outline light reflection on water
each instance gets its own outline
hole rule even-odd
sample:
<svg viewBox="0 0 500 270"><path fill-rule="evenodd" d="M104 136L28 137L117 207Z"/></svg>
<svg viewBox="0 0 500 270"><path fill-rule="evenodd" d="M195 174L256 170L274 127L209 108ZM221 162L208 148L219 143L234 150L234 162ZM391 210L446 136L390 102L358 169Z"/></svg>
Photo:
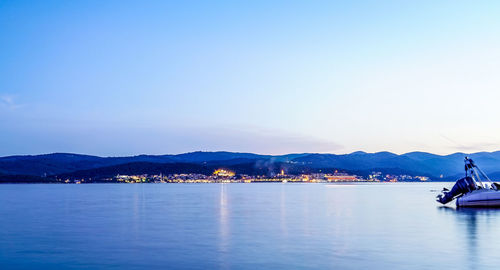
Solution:
<svg viewBox="0 0 500 270"><path fill-rule="evenodd" d="M227 184L220 184L220 203L219 207L220 211L219 222L220 220L220 227L219 225L220 231L219 252L221 264L219 269L229 269L228 261L229 261L228 255L229 251L229 239L230 235L229 218L229 206L227 200Z"/></svg>
<svg viewBox="0 0 500 270"><path fill-rule="evenodd" d="M469 269L482 269L484 265L481 262L481 250L483 245L488 245L488 238L498 238L495 227L499 225L500 213L498 208L455 208L447 206L441 206L438 209L456 218L456 225L462 232L466 241L464 246L466 248L464 253L467 258L467 264ZM496 251L500 250L500 247L492 246L495 252ZM493 240L493 242L498 243L498 241ZM490 265L491 267L495 267L495 265Z"/></svg>
<svg viewBox="0 0 500 270"><path fill-rule="evenodd" d="M500 262L498 254L500 245L500 209L460 209L439 206L434 200L437 191L450 183L349 184L341 185L288 183L284 184L198 184L86 185L0 185L0 269L85 269L89 268L122 269L321 269L329 268L342 269L497 269Z"/></svg>

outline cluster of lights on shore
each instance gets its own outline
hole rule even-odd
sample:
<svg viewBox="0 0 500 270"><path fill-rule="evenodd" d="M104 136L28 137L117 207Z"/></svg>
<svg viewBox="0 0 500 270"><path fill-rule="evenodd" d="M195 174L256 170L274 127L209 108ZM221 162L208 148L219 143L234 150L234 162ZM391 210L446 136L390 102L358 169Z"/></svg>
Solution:
<svg viewBox="0 0 500 270"><path fill-rule="evenodd" d="M218 169L213 172L214 177L215 176L224 177L234 177L236 175L235 172L229 170L223 169Z"/></svg>

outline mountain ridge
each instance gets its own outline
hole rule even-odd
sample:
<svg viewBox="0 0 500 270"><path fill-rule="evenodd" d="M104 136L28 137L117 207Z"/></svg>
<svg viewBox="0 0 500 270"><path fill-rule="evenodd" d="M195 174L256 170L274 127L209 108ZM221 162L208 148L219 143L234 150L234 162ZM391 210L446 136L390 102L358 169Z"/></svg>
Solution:
<svg viewBox="0 0 500 270"><path fill-rule="evenodd" d="M488 152L480 152L468 154L458 152L446 155L439 155L426 152L417 151L401 154L397 154L385 151L370 153L359 151L348 154L298 153L279 155L266 155L242 152L216 151L197 151L179 154L123 156L105 157L72 153L53 153L37 155L17 155L0 157L0 173L7 175L22 175L45 176L69 174L73 172L89 170L140 162L162 164L181 164L231 166L235 166L239 164L282 164L292 164L296 167L300 165L303 170L312 171L320 169L339 169L349 171L359 171L366 172L372 170L379 170L396 171L400 173L410 173L430 176L436 179L446 179L455 177L463 172L463 159L466 155L475 160L479 167L488 174L500 176L500 151Z"/></svg>

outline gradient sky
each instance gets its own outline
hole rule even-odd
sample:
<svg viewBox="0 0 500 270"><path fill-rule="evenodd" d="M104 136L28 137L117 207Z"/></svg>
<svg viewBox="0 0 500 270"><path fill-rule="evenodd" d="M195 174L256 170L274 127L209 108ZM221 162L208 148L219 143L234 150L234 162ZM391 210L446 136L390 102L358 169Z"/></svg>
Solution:
<svg viewBox="0 0 500 270"><path fill-rule="evenodd" d="M358 150L404 153L417 150L443 154L460 151L467 152L500 150L500 1L153 1L19 1L1 0L0 5L0 155L72 152L110 156L120 155L176 153L199 150L224 150L275 154L295 152L347 153Z"/></svg>

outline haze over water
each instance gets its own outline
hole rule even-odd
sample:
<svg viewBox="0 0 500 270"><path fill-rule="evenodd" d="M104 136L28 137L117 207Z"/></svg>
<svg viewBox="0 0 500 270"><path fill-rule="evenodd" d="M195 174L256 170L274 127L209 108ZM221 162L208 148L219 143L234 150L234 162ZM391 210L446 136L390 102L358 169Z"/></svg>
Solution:
<svg viewBox="0 0 500 270"><path fill-rule="evenodd" d="M343 184L289 184L152 184L130 185L105 184L97 185L0 185L0 266L4 269L159 269L422 269L497 269L500 259L497 252L500 241L500 210L463 210L441 207L434 201L436 191L453 183Z"/></svg>

